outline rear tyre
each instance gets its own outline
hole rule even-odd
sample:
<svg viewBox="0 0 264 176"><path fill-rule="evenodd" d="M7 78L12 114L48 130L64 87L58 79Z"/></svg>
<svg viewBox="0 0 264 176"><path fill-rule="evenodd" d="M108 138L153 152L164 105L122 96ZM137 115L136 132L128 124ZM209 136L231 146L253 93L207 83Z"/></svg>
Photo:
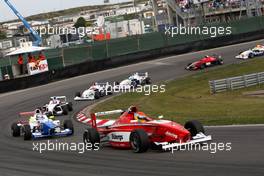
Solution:
<svg viewBox="0 0 264 176"><path fill-rule="evenodd" d="M72 102L70 102L67 104L68 110L69 111L73 111L73 107Z"/></svg>
<svg viewBox="0 0 264 176"><path fill-rule="evenodd" d="M200 67L201 71L203 69L205 69L206 65L204 64L203 63Z"/></svg>
<svg viewBox="0 0 264 176"><path fill-rule="evenodd" d="M138 85L138 83L137 82L133 80L131 83L131 87L137 87Z"/></svg>
<svg viewBox="0 0 264 176"><path fill-rule="evenodd" d="M13 123L11 126L12 136L15 137L19 137L20 135L20 127L16 124L18 123Z"/></svg>
<svg viewBox="0 0 264 176"><path fill-rule="evenodd" d="M94 97L95 99L99 99L101 96L99 91L95 91Z"/></svg>
<svg viewBox="0 0 264 176"><path fill-rule="evenodd" d="M108 88L107 89L107 93L108 95L112 95L113 93L110 87Z"/></svg>
<svg viewBox="0 0 264 176"><path fill-rule="evenodd" d="M63 124L64 129L70 129L72 131L72 135L74 133L74 129L73 124L71 120L65 120Z"/></svg>
<svg viewBox="0 0 264 176"><path fill-rule="evenodd" d="M98 131L94 128L89 128L84 132L83 137L83 141L85 144L90 143L94 146L92 147L95 147L95 144L99 144L100 142L100 135Z"/></svg>
<svg viewBox="0 0 264 176"><path fill-rule="evenodd" d="M104 91L100 91L100 97L104 97L106 94L106 92Z"/></svg>
<svg viewBox="0 0 264 176"><path fill-rule="evenodd" d="M76 92L75 95L75 97L81 97L81 93L80 92Z"/></svg>
<svg viewBox="0 0 264 176"><path fill-rule="evenodd" d="M223 60L219 59L217 62L218 65L223 65Z"/></svg>
<svg viewBox="0 0 264 176"><path fill-rule="evenodd" d="M66 106L62 106L63 114L64 115L68 115L68 107Z"/></svg>
<svg viewBox="0 0 264 176"><path fill-rule="evenodd" d="M253 52L252 54L251 52L248 57L249 58L253 58L254 56Z"/></svg>
<svg viewBox="0 0 264 176"><path fill-rule="evenodd" d="M146 80L145 80L147 85L149 85L153 82L151 82L151 78L147 77Z"/></svg>
<svg viewBox="0 0 264 176"><path fill-rule="evenodd" d="M192 137L197 135L197 134L201 132L204 133L205 133L204 127L203 126L200 122L196 120L194 120L186 122L184 126L185 128L186 129L190 132Z"/></svg>
<svg viewBox="0 0 264 176"><path fill-rule="evenodd" d="M29 125L24 125L24 140L31 140L32 136L31 129Z"/></svg>
<svg viewBox="0 0 264 176"><path fill-rule="evenodd" d="M149 138L146 132L142 129L135 129L137 130L133 130L130 135L130 144L132 149L134 153L142 153L147 151L150 145Z"/></svg>

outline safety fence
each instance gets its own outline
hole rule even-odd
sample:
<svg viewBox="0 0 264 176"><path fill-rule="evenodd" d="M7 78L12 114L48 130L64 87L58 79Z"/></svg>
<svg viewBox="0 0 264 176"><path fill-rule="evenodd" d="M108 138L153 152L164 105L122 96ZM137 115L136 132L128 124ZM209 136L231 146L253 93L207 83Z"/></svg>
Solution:
<svg viewBox="0 0 264 176"><path fill-rule="evenodd" d="M240 76L223 79L217 80L209 81L210 90L212 94L213 94L230 90L234 90L248 87L257 85L262 84L264 83L264 72L259 72L261 73L257 73Z"/></svg>
<svg viewBox="0 0 264 176"><path fill-rule="evenodd" d="M211 38L210 34L206 35L200 35L196 34L190 35L191 34L181 35L176 35L173 37L165 34L165 32L154 32L141 35L137 35L103 41L84 44L76 46L66 47L65 48L51 49L44 52L47 58L50 70L56 70L68 66L76 64L87 61L93 61L102 60L111 57L119 56L128 54L150 50L167 47L178 45L182 45L187 43L205 40ZM232 36L235 35L247 33L264 30L264 16L262 17L255 17L232 22L228 23L216 24L211 24L207 27L232 27ZM2 75L3 75L8 73L12 78L12 65L17 64L17 57L10 57L6 58L0 58L0 71ZM194 45L189 47L195 47ZM219 35L218 37L223 37Z"/></svg>

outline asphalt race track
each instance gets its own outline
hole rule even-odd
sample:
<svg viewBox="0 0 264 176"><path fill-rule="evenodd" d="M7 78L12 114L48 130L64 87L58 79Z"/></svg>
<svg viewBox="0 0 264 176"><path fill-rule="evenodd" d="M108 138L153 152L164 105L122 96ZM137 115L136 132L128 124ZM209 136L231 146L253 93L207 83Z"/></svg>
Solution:
<svg viewBox="0 0 264 176"><path fill-rule="evenodd" d="M57 82L42 86L29 89L0 95L0 127L1 131L0 136L0 176L12 175L30 176L47 175L54 176L103 175L108 176L129 175L133 176L138 175L150 176L157 175L202 175L200 176L224 175L241 176L246 175L253 176L264 176L264 126L224 127L211 127L207 128L207 133L212 135L215 142L233 143L231 151L217 151L214 155L209 151L185 151L163 152L150 151L142 154L135 154L128 150L118 150L107 147L100 148L100 151L90 151L80 154L76 151L44 151L41 154L37 151L33 151L33 143L42 142L47 143L47 139L35 141L24 141L23 138L12 138L10 128L11 124L19 119L17 113L24 111L31 111L35 108L42 105L48 101L50 96L59 95L66 95L72 101L76 91L83 90L96 81L119 81L136 71L141 72L148 72L154 81L170 80L187 74L194 73L183 69L186 65L200 57L216 53L222 55L226 65L238 62L240 62L233 57L243 50L248 49L259 43L264 43L264 40L248 43L215 49L165 58L155 60L99 72ZM52 139L51 142L82 142L82 134L85 127L83 124L74 121L75 135L71 137ZM74 107L75 113L93 102L74 102ZM68 118L74 115L70 113L69 117L62 117L59 119Z"/></svg>

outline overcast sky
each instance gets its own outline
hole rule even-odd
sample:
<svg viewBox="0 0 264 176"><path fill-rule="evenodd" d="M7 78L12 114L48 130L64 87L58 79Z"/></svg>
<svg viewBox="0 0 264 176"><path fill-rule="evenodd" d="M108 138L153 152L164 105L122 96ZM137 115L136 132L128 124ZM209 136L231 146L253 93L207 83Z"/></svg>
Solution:
<svg viewBox="0 0 264 176"><path fill-rule="evenodd" d="M10 1L22 15L26 17L27 16L40 13L47 12L75 7L90 5L103 4L104 0L10 0ZM5 3L4 0L0 0L0 22L12 19L16 19L16 17L13 13ZM130 0L110 0L110 3L114 3L128 1L132 1Z"/></svg>

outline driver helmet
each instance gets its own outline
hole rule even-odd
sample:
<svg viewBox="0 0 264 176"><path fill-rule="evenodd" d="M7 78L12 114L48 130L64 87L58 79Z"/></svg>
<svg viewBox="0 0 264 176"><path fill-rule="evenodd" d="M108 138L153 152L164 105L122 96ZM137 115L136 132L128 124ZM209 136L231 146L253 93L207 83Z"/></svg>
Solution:
<svg viewBox="0 0 264 176"><path fill-rule="evenodd" d="M36 120L38 120L38 121L43 119L43 116L40 114L36 114Z"/></svg>
<svg viewBox="0 0 264 176"><path fill-rule="evenodd" d="M142 123L142 122L146 122L146 117L137 113L134 113L134 119Z"/></svg>
<svg viewBox="0 0 264 176"><path fill-rule="evenodd" d="M36 109L35 112L35 114L42 114L42 113L41 109Z"/></svg>
<svg viewBox="0 0 264 176"><path fill-rule="evenodd" d="M133 112L134 113L138 112L138 110L136 106L130 106L128 110L130 111L128 112Z"/></svg>

